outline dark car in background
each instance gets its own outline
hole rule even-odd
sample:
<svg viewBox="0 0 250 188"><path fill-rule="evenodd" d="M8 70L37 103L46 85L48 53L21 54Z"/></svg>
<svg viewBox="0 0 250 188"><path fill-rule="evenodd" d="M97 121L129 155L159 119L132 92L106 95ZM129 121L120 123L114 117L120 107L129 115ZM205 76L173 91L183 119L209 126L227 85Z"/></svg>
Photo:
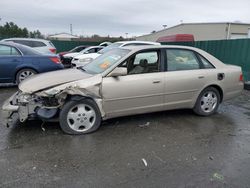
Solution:
<svg viewBox="0 0 250 188"><path fill-rule="evenodd" d="M53 54L43 54L27 46L15 43L5 42L0 42L0 83L19 83L28 77L35 74L62 69L63 69L63 65L61 63L60 59L57 55Z"/></svg>

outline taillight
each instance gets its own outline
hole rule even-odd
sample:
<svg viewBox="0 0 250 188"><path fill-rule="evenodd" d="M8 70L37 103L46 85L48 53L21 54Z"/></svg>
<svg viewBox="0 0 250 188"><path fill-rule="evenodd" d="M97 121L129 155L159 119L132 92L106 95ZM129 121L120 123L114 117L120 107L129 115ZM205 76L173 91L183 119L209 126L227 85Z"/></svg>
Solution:
<svg viewBox="0 0 250 188"><path fill-rule="evenodd" d="M238 80L243 82L244 81L243 74L241 74L239 78L240 79Z"/></svg>
<svg viewBox="0 0 250 188"><path fill-rule="evenodd" d="M62 63L61 62L59 58L57 57L51 57L50 60L55 63L58 64Z"/></svg>
<svg viewBox="0 0 250 188"><path fill-rule="evenodd" d="M56 53L56 49L55 48L51 48L49 49L52 53Z"/></svg>

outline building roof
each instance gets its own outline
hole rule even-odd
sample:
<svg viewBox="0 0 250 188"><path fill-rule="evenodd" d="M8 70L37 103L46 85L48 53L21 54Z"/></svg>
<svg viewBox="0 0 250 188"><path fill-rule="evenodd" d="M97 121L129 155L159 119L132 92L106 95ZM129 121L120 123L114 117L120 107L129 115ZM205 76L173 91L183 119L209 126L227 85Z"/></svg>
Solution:
<svg viewBox="0 0 250 188"><path fill-rule="evenodd" d="M190 25L203 25L218 24L227 24L242 25L249 25L250 27L250 23L234 22L199 22L195 23L182 23L171 27L165 28L161 30L157 31L156 32L143 35L137 37L146 36L148 36L153 34L161 32L166 31L173 28L181 26Z"/></svg>
<svg viewBox="0 0 250 188"><path fill-rule="evenodd" d="M57 33L59 34L51 35L50 34L49 38L70 38L68 39L76 38L80 38L77 36L66 33Z"/></svg>

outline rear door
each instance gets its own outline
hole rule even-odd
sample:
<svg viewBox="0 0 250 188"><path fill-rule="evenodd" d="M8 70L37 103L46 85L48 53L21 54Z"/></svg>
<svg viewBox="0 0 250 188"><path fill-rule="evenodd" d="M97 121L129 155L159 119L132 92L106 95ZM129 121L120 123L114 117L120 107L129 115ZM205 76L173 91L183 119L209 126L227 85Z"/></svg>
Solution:
<svg viewBox="0 0 250 188"><path fill-rule="evenodd" d="M160 66L161 59L159 50L152 50L148 51L143 51L136 54L131 57L119 66L127 67L128 73L126 76L114 77L107 77L103 78L102 89L103 96L104 100L104 110L107 116L110 117L142 113L156 111L161 110L164 99L164 75L165 73L161 71Z"/></svg>
<svg viewBox="0 0 250 188"><path fill-rule="evenodd" d="M203 66L195 52L190 50L182 49L165 49L165 63L167 72L165 74L165 90L164 105L164 109L191 108L197 97L200 91L204 86L206 82L206 70Z"/></svg>
<svg viewBox="0 0 250 188"><path fill-rule="evenodd" d="M6 45L0 45L0 82L2 83L13 82L15 79L16 68L22 61L22 57L20 53L16 48Z"/></svg>

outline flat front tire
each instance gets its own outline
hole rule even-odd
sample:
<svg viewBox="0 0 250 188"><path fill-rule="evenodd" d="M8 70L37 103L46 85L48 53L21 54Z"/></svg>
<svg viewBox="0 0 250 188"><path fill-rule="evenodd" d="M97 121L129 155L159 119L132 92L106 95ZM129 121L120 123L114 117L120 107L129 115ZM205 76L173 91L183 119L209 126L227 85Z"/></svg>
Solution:
<svg viewBox="0 0 250 188"><path fill-rule="evenodd" d="M99 127L101 123L101 115L99 109L97 105L93 100L84 98L81 100L72 100L66 103L63 107L60 113L59 122L60 120L60 126L65 133L74 135L85 134L90 133L96 131Z"/></svg>
<svg viewBox="0 0 250 188"><path fill-rule="evenodd" d="M196 114L203 116L208 116L214 114L217 110L219 106L221 98L220 94L216 88L212 87L207 87L209 88L204 89L200 94L196 102L194 109L193 109Z"/></svg>

